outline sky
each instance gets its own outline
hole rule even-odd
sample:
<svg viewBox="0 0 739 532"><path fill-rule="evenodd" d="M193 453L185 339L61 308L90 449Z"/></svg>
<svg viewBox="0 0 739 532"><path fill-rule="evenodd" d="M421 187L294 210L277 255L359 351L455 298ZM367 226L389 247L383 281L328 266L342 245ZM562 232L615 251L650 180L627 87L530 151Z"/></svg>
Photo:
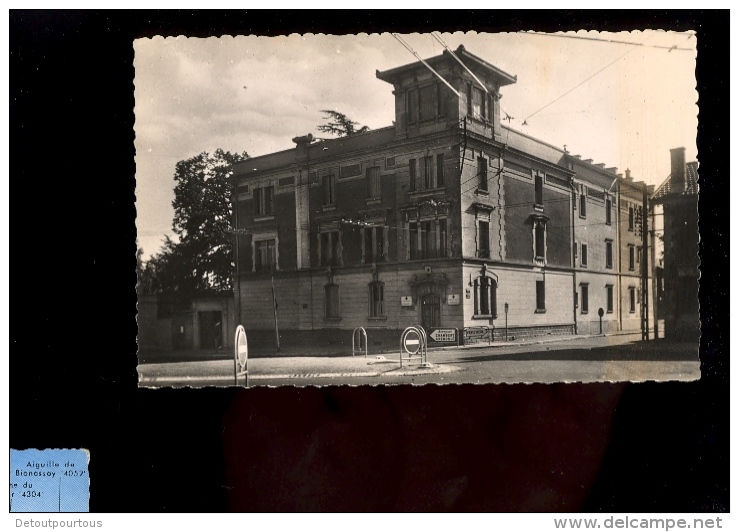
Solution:
<svg viewBox="0 0 739 532"><path fill-rule="evenodd" d="M134 41L135 97L136 201L138 242L147 258L159 250L165 234L172 235L174 172L176 162L220 148L233 152L247 152L253 157L294 147L291 138L309 133L320 136L316 127L323 122L322 109L338 110L371 130L391 125L395 115L392 86L376 78L376 70L386 70L418 60L390 34L338 36L304 34L275 37L253 36L211 38L159 37ZM469 51L517 78L517 83L502 88L501 106L512 128L609 167L617 166L620 173L629 168L636 179L659 186L670 174L670 148L685 147L687 161L697 160L698 96L695 77L696 35L660 31L582 32L544 35L528 33L439 33L443 42L454 50L461 44ZM429 34L403 34L402 39L424 59L440 54L444 47Z"/></svg>

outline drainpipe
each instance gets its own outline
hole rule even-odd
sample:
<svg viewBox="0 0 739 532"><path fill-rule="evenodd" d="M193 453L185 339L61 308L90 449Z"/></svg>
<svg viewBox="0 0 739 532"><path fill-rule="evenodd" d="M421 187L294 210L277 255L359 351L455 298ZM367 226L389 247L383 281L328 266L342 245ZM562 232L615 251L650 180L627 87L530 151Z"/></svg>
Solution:
<svg viewBox="0 0 739 532"><path fill-rule="evenodd" d="M239 236L238 232L239 228L238 211L238 195L236 192L236 186L234 181L234 189L232 194L233 226L236 230L234 234L235 264L235 279L236 301L236 320L237 324L241 325L241 299L239 261L240 263L239 250Z"/></svg>
<svg viewBox="0 0 739 532"><path fill-rule="evenodd" d="M623 332L622 300L622 265L621 220L621 202L620 191L621 179L619 178L617 182L616 193L616 210L617 214L616 218L617 230L617 243L618 257L617 280L618 308L618 330Z"/></svg>
<svg viewBox="0 0 739 532"><path fill-rule="evenodd" d="M576 264L576 260L575 251L576 247L575 232L575 218L574 214L577 203L576 188L574 182L574 176L571 176L569 181L572 193L571 197L572 201L570 208L571 238L571 248L573 288L573 298L572 302L573 314L574 331L576 335L578 334L577 311L576 301L577 295Z"/></svg>

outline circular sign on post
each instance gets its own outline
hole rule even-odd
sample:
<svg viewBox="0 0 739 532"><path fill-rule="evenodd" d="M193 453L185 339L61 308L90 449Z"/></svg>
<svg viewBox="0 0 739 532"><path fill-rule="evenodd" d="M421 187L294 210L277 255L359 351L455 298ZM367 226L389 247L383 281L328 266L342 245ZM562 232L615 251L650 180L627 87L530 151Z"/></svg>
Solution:
<svg viewBox="0 0 739 532"><path fill-rule="evenodd" d="M598 316L602 318L604 316L604 312L603 308L599 308L598 311Z"/></svg>
<svg viewBox="0 0 739 532"><path fill-rule="evenodd" d="M416 330L412 329L407 331L404 337L403 343L406 351L409 355L415 355L419 351L421 343L421 338L419 334Z"/></svg>
<svg viewBox="0 0 739 532"><path fill-rule="evenodd" d="M247 361L248 357L248 347L246 334L243 326L239 325L236 330L235 341L234 343L236 352L236 358L242 369L246 366Z"/></svg>

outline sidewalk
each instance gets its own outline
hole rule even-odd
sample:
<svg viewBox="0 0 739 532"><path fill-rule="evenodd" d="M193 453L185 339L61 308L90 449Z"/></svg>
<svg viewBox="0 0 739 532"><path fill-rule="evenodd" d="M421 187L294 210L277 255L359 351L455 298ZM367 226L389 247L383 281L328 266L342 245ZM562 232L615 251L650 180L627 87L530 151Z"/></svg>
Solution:
<svg viewBox="0 0 739 532"><path fill-rule="evenodd" d="M297 346L275 350L260 349L258 357L251 353L248 364L249 380L313 378L362 377L426 375L460 371L459 367L448 364L433 364L433 356L429 356L432 367L426 368L420 367L420 357L414 357L411 361L405 360L400 368L400 349L380 354L370 352L367 357L363 355L351 356L351 347L339 345L327 346ZM234 382L234 362L229 349L212 353L200 353L201 357L192 360L154 363L142 363L138 366L140 386L158 386L185 385L189 382L204 381L223 384ZM429 347L430 354L447 350L490 349L575 341L607 335L579 335L535 338L525 341L514 342L480 343L462 346ZM245 382L242 376L238 383ZM618 334L635 334L630 332Z"/></svg>

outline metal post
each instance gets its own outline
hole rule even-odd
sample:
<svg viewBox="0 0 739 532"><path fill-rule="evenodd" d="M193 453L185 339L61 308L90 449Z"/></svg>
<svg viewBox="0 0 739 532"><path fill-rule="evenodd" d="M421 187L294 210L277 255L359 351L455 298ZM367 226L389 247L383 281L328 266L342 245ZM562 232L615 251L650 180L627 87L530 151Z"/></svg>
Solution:
<svg viewBox="0 0 739 532"><path fill-rule="evenodd" d="M649 226L648 219L648 205L647 186L644 182L642 189L642 248L641 258L642 274L642 340L649 340L649 300L648 277L649 245L648 230Z"/></svg>
<svg viewBox="0 0 739 532"><path fill-rule="evenodd" d="M270 267L271 281L271 286L273 305L274 322L275 326L276 344L278 351L280 348L280 342L278 326L277 309L276 298L274 284L274 279L273 274L274 266L272 263Z"/></svg>
<svg viewBox="0 0 739 532"><path fill-rule="evenodd" d="M504 306L505 314L505 342L508 342L508 316L509 306L507 302L506 302Z"/></svg>

